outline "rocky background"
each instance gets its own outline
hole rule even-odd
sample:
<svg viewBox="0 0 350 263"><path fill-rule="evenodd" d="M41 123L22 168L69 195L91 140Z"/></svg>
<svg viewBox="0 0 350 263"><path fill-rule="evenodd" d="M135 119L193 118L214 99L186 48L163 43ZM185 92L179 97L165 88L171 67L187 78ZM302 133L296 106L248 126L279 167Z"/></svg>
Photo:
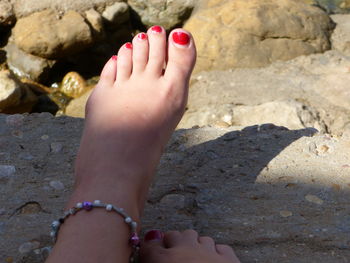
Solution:
<svg viewBox="0 0 350 263"><path fill-rule="evenodd" d="M181 25L192 32L196 40L198 51L198 62L191 80L190 95L186 113L163 156L144 216L144 228L177 229L194 228L204 235L212 235L217 242L233 245L243 262L350 262L350 208L349 204L350 180L349 168L350 142L350 0L151 0L0 0L0 113L0 157L0 262L44 262L51 242L48 234L50 221L59 216L72 186L72 170L82 128L85 104L104 62L135 34L154 24L159 24L169 30Z"/></svg>

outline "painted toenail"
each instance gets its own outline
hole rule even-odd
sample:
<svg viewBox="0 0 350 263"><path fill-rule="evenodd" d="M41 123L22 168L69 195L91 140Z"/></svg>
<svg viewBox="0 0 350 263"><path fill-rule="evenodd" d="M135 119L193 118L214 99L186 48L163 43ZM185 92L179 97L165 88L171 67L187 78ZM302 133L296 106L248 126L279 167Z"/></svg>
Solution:
<svg viewBox="0 0 350 263"><path fill-rule="evenodd" d="M110 58L115 61L117 60L117 55L114 55Z"/></svg>
<svg viewBox="0 0 350 263"><path fill-rule="evenodd" d="M129 42L125 44L125 47L128 49L132 49L133 47L132 43Z"/></svg>
<svg viewBox="0 0 350 263"><path fill-rule="evenodd" d="M163 238L163 233L161 231L157 230L151 230L147 232L144 237L144 241L153 241L162 240Z"/></svg>
<svg viewBox="0 0 350 263"><path fill-rule="evenodd" d="M154 26L150 28L152 29L151 30L156 33L160 33L164 30L161 29L163 28L159 26Z"/></svg>
<svg viewBox="0 0 350 263"><path fill-rule="evenodd" d="M183 32L174 32L172 35L173 40L176 44L185 45L189 44L190 40L190 37L187 33Z"/></svg>
<svg viewBox="0 0 350 263"><path fill-rule="evenodd" d="M146 40L147 38L147 34L143 33L139 33L141 34L138 34L137 38L138 36L138 39L142 40Z"/></svg>

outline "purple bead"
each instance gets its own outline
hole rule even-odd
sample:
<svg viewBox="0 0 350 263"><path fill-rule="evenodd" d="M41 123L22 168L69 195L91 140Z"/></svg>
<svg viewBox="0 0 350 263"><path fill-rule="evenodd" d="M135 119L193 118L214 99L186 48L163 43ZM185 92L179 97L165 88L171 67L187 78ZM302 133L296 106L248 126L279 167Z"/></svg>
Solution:
<svg viewBox="0 0 350 263"><path fill-rule="evenodd" d="M137 234L138 233L133 233L130 239L132 245L137 246L140 244L140 239Z"/></svg>
<svg viewBox="0 0 350 263"><path fill-rule="evenodd" d="M91 202L83 202L83 208L88 211L90 211L93 207Z"/></svg>

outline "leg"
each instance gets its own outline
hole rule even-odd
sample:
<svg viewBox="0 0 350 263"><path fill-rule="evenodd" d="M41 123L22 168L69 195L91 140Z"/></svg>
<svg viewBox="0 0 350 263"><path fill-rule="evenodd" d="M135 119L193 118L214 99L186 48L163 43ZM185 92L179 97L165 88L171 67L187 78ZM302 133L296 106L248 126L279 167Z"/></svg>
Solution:
<svg viewBox="0 0 350 263"><path fill-rule="evenodd" d="M182 116L187 100L189 78L195 62L195 48L193 40L189 33L179 29L171 32L167 46L165 31L160 27L153 27L145 34L140 34L134 38L133 43L127 43L118 51L118 58L112 57L104 67L101 78L88 102L85 126L76 163L74 191L67 205L67 209L82 201L91 201L98 199L105 203L110 203L123 208L134 220L139 221L153 175L164 147ZM120 216L97 209L88 212L82 211L70 217L61 227L56 245L48 259L47 263L64 262L86 263L93 262L128 262L131 250L128 241L130 237L129 229ZM162 71L167 59L165 72Z"/></svg>

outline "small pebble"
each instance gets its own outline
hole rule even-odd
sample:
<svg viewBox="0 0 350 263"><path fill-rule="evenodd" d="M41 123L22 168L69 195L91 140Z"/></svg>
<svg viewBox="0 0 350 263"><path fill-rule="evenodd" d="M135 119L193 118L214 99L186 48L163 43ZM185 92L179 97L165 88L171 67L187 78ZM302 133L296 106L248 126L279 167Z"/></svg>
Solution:
<svg viewBox="0 0 350 263"><path fill-rule="evenodd" d="M314 195L309 194L305 196L305 199L310 202L313 203L320 205L322 205L324 201L318 197Z"/></svg>
<svg viewBox="0 0 350 263"><path fill-rule="evenodd" d="M9 177L15 174L16 170L15 166L9 165L0 165L0 178L3 177Z"/></svg>
<svg viewBox="0 0 350 263"><path fill-rule="evenodd" d="M43 140L45 140L49 139L49 136L47 135L42 135L41 138Z"/></svg>
<svg viewBox="0 0 350 263"><path fill-rule="evenodd" d="M7 116L6 120L6 124L9 126L19 126L23 124L23 122L24 116L19 114L13 114L15 115L11 115Z"/></svg>
<svg viewBox="0 0 350 263"><path fill-rule="evenodd" d="M4 208L0 208L0 215L5 215L6 211Z"/></svg>
<svg viewBox="0 0 350 263"><path fill-rule="evenodd" d="M12 137L13 136L17 138L23 139L21 138L23 138L23 132L19 130L14 130L16 131L12 131L11 135L12 133Z"/></svg>
<svg viewBox="0 0 350 263"><path fill-rule="evenodd" d="M20 245L19 249L18 249L21 254L27 253L33 250L38 248L40 246L40 242L36 241L31 241L33 242L26 242L21 245Z"/></svg>
<svg viewBox="0 0 350 263"><path fill-rule="evenodd" d="M62 182L60 181L51 181L49 184L51 187L57 190L63 190L65 188Z"/></svg>
<svg viewBox="0 0 350 263"><path fill-rule="evenodd" d="M12 257L7 257L5 260L6 263L13 263L14 262Z"/></svg>
<svg viewBox="0 0 350 263"><path fill-rule="evenodd" d="M63 146L62 144L57 142L54 142L50 144L51 152L56 153L58 153L62 150Z"/></svg>
<svg viewBox="0 0 350 263"><path fill-rule="evenodd" d="M185 206L185 196L178 194L170 194L165 196L160 200L160 202L161 204L168 207L172 207L176 209L183 209Z"/></svg>
<svg viewBox="0 0 350 263"><path fill-rule="evenodd" d="M18 155L20 159L25 160L32 160L34 159L34 155L33 157L30 153L24 152L23 152Z"/></svg>
<svg viewBox="0 0 350 263"><path fill-rule="evenodd" d="M280 210L280 216L285 218L288 217L292 216L293 215L291 211L286 210L282 210L281 212Z"/></svg>

